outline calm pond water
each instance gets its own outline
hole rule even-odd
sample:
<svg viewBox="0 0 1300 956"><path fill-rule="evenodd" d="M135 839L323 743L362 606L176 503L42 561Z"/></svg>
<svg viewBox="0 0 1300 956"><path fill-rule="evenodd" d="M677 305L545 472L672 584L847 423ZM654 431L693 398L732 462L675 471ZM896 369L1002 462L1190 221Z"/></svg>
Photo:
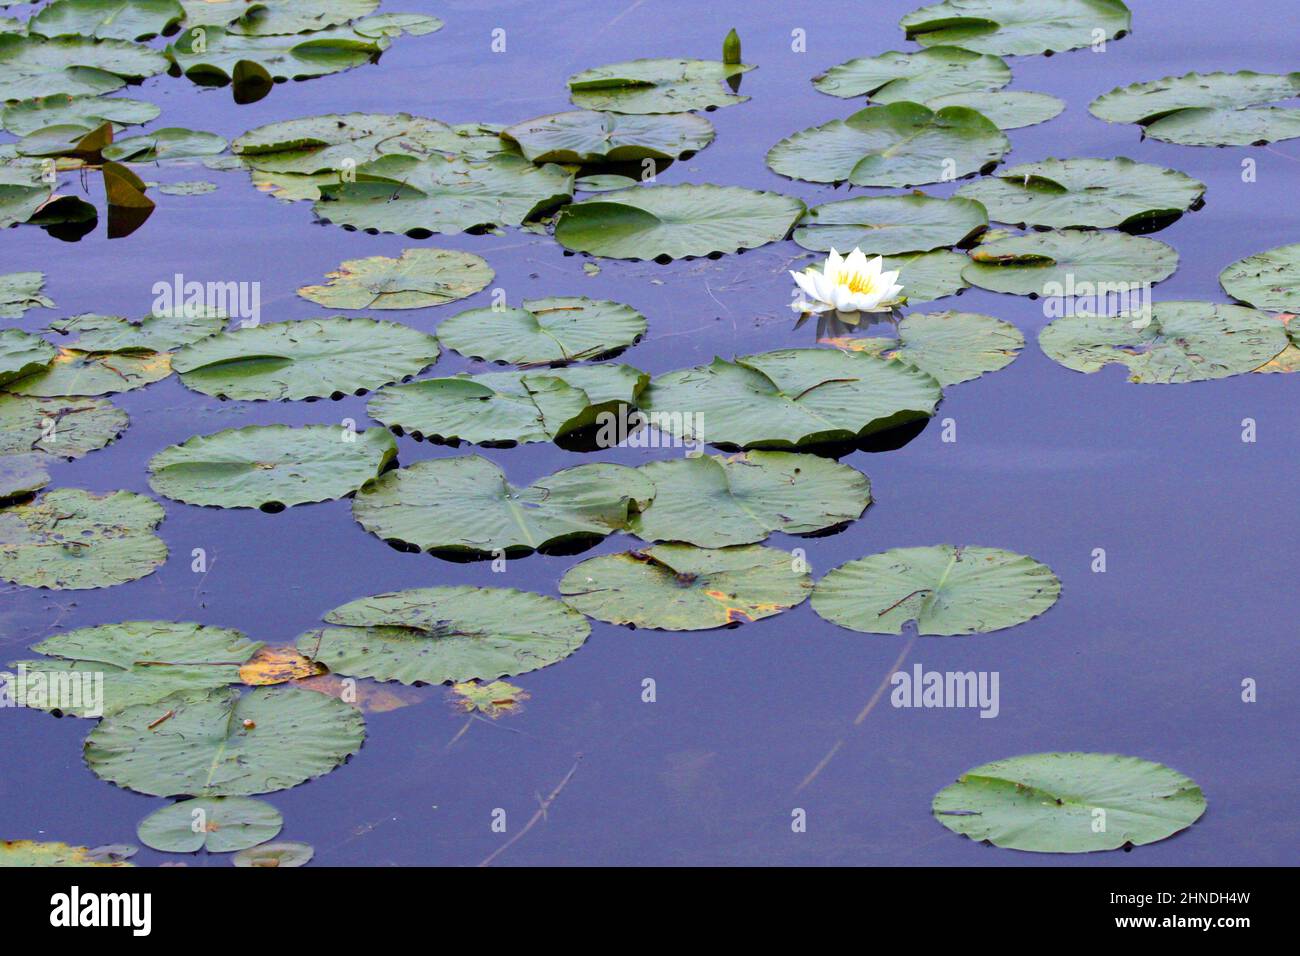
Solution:
<svg viewBox="0 0 1300 956"><path fill-rule="evenodd" d="M1060 603L1041 618L1012 630L961 639L919 638L907 666L1000 672L1000 716L981 720L976 711L876 708L859 727L852 723L907 641L847 632L817 618L808 606L738 629L690 634L632 631L594 622L591 640L568 660L513 680L533 695L521 714L466 725L436 687L418 705L369 716L365 748L336 773L268 799L285 813L284 838L313 843L318 865L477 864L515 834L582 756L547 817L497 859L498 864L1281 864L1295 861L1296 638L1288 601L1300 561L1293 476L1300 445L1295 377L1263 374L1183 386L1129 386L1117 368L1084 377L1044 358L1033 339L1045 322L1040 302L974 290L936 305L989 313L1019 325L1030 344L1010 368L949 389L938 417L956 420L958 441L944 444L937 421L901 450L845 458L870 476L877 502L843 534L808 541L773 536L770 545L806 548L816 576L847 560L892 547L951 542L1001 547L1046 561L1064 582ZM815 92L808 79L836 62L909 46L895 25L912 0L806 5L675 0L527 3L410 0L390 7L443 17L442 32L397 40L378 65L277 89L252 106L164 75L125 92L160 104L160 122L234 135L268 122L324 112L405 111L453 122L511 122L568 108L564 78L578 69L643 56L715 57L727 28L737 26L754 71L742 82L751 102L708 114L719 134L713 146L660 174L660 183L711 182L787 192L815 204L847 193L779 178L763 165L764 151L789 132L849 114L855 105ZM155 216L130 238L62 243L31 227L2 235L3 271L43 269L58 310L29 312L23 328L86 311L143 316L159 279L260 281L264 321L318 317L322 309L294 295L346 259L432 244L486 256L508 297L579 294L628 302L649 317L650 335L621 359L655 374L713 358L813 342L810 329L792 329L786 267L802 250L788 241L742 255L661 265L602 260L594 277L551 240L513 229L505 236L376 237L314 223L308 204L284 204L254 190L243 172L211 172L198 165L143 170L145 180L212 179L220 189L198 197L158 196ZM1093 120L1085 105L1112 86L1195 70L1285 71L1296 66L1292 0L1241 2L1135 2L1133 35L1095 52L1012 59L1014 88L1054 93L1070 105L1054 122L1011 132L1010 164L1054 156L1126 157L1179 169L1209 184L1205 207L1157 234L1182 256L1178 273L1155 288L1156 299L1224 299L1216 275L1234 259L1293 241L1300 145L1208 150L1140 141L1137 128ZM236 626L267 643L287 643L338 604L373 592L443 584L510 586L550 593L576 557L535 556L511 562L506 573L393 551L353 522L346 501L298 507L279 514L198 508L164 500L170 562L148 578L108 590L57 593L6 587L0 617L0 663L55 630L145 617ZM1050 750L1120 751L1168 764L1200 783L1210 809L1190 831L1132 852L1055 857L994 849L947 832L929 814L931 796L966 769L994 758ZM89 722L9 709L0 713L0 836L133 844L137 821L165 803L98 781L80 761ZM164 445L242 424L365 421L365 398L309 403L223 403L184 389L176 377L114 399L133 419L122 440L75 463L55 465L53 485L149 493L145 462ZM532 445L483 451L519 484L595 457ZM489 304L487 293L441 309L379 314L429 331L457 310ZM400 461L465 453L401 438ZM645 448L606 455L630 465L677 452ZM447 351L436 374L481 368ZM582 557L624 550L635 541L617 534ZM839 740L834 758L801 793L798 784ZM191 549L208 551L207 576L190 571ZM508 811L509 835L490 831L493 808ZM1258 681L1258 703L1239 701L1244 677ZM493 28L507 30L507 53L489 51ZM1093 548L1106 549L1108 572L1090 573ZM792 809L807 810L807 833L791 832ZM1245 417L1257 420L1258 442L1240 440ZM642 703L641 681L656 680L658 702ZM791 52L793 29L807 31L807 53ZM1257 162L1257 182L1241 181L1244 157ZM197 856L189 865L228 865L226 858ZM177 859L143 849L138 863Z"/></svg>

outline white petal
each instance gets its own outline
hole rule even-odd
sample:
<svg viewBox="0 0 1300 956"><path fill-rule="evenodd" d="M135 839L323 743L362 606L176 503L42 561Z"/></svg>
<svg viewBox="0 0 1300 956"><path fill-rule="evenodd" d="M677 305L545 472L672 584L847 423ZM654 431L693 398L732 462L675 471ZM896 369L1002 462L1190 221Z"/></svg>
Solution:
<svg viewBox="0 0 1300 956"><path fill-rule="evenodd" d="M843 269L844 261L837 251L832 248L829 252L824 266L822 272L824 276L834 284L835 280Z"/></svg>
<svg viewBox="0 0 1300 956"><path fill-rule="evenodd" d="M791 271L790 274L793 279L801 291L808 297L817 297L818 291L815 279L814 280L815 273L803 273Z"/></svg>
<svg viewBox="0 0 1300 956"><path fill-rule="evenodd" d="M899 274L898 270L890 272L883 272L879 274L878 284L884 289L896 283Z"/></svg>
<svg viewBox="0 0 1300 956"><path fill-rule="evenodd" d="M860 248L855 248L845 260L845 270L852 274L868 274L866 255L861 252Z"/></svg>

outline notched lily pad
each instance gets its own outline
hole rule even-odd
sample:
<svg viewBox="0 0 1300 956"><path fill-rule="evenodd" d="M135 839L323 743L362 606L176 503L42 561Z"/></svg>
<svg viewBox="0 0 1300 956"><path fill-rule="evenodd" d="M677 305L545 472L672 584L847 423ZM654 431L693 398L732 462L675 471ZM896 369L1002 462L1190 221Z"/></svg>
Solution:
<svg viewBox="0 0 1300 956"><path fill-rule="evenodd" d="M1121 0L943 0L908 13L899 21L908 38L925 47L949 44L978 52L1002 55L1030 55L1064 51L1093 45L1098 30L1106 40L1123 37L1131 27L1131 12Z"/></svg>
<svg viewBox="0 0 1300 956"><path fill-rule="evenodd" d="M42 338L19 329L0 329L0 386L42 372L53 362L57 355L56 349Z"/></svg>
<svg viewBox="0 0 1300 956"><path fill-rule="evenodd" d="M560 364L605 357L635 344L645 333L647 324L644 316L629 306L608 300L595 300L580 296L527 299L517 308L486 307L462 312L444 321L437 329L439 341L467 357L518 365Z"/></svg>
<svg viewBox="0 0 1300 956"><path fill-rule="evenodd" d="M404 249L399 258L376 256L344 261L336 272L327 273L327 284L305 287L298 290L299 295L329 308L384 310L427 308L467 298L487 287L494 277L494 271L481 256L454 250L427 248Z"/></svg>
<svg viewBox="0 0 1300 956"><path fill-rule="evenodd" d="M261 800L245 797L214 797L181 801L161 808L148 816L138 825L137 834L141 842L156 850L175 853L192 853L202 849L210 853L234 852L257 846L275 838L283 827L283 818L275 807Z"/></svg>
<svg viewBox="0 0 1300 956"><path fill-rule="evenodd" d="M1220 272L1219 280L1222 287L1231 297L1259 309L1291 313L1300 312L1300 242L1279 247L1241 259Z"/></svg>
<svg viewBox="0 0 1300 956"><path fill-rule="evenodd" d="M1066 107L1066 103L1054 96L1039 92L1012 90L985 92L954 93L927 99L924 104L934 111L950 106L959 106L972 109L982 114L1001 130L1017 129L1046 122L1058 116Z"/></svg>
<svg viewBox="0 0 1300 956"><path fill-rule="evenodd" d="M824 204L810 209L794 232L794 239L802 247L816 251L860 249L869 255L923 252L964 243L979 235L988 226L988 215L981 204L970 199L929 197L919 192L902 196L864 196Z"/></svg>
<svg viewBox="0 0 1300 956"><path fill-rule="evenodd" d="M1179 256L1172 247L1154 239L1120 233L1074 230L1052 230L982 243L971 251L969 264L963 269L962 276L967 283L989 290L1019 295L1060 297L1101 295L1105 292L1130 293L1148 283L1159 282L1176 272Z"/></svg>
<svg viewBox="0 0 1300 956"><path fill-rule="evenodd" d="M669 114L697 110L709 110L744 102L749 99L724 89L723 82L734 81L754 66L702 60L661 58L626 61L582 71L569 77L568 84L573 104L583 109L635 114Z"/></svg>
<svg viewBox="0 0 1300 956"><path fill-rule="evenodd" d="M829 344L903 363L931 375L945 388L1003 368L1013 362L1025 344L1023 334L1012 324L984 314L947 311L932 313L910 313L899 322L896 336L872 336L822 340Z"/></svg>
<svg viewBox="0 0 1300 956"><path fill-rule="evenodd" d="M105 399L68 397L36 398L0 394L0 455L19 455L29 453L72 460L108 445L124 432L129 423L127 414Z"/></svg>
<svg viewBox="0 0 1300 956"><path fill-rule="evenodd" d="M506 128L501 134L504 139L517 144L525 157L535 163L571 163L584 164L626 162L646 159L671 160L686 157L706 147L714 138L713 126L705 119L688 113L633 115L585 110L580 110L542 116Z"/></svg>
<svg viewBox="0 0 1300 956"><path fill-rule="evenodd" d="M893 51L871 57L854 59L831 68L812 82L820 92L844 98L866 95L873 103L911 102L922 103L937 96L999 89L1011 81L1011 70L1000 57L951 46L936 46L929 49L907 53Z"/></svg>

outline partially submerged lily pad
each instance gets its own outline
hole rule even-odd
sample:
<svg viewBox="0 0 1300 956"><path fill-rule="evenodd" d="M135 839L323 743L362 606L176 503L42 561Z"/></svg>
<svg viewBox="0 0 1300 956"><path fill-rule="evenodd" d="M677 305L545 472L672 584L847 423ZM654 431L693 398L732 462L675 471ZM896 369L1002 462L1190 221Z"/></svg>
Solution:
<svg viewBox="0 0 1300 956"><path fill-rule="evenodd" d="M120 162L154 163L163 160L210 156L224 152L228 145L227 139L212 133L176 127L155 129L147 133L116 140L101 150L103 158Z"/></svg>
<svg viewBox="0 0 1300 956"><path fill-rule="evenodd" d="M938 545L927 547L897 548L851 561L833 570L818 582L812 597L812 609L821 617L844 628L872 634L900 634L907 623L914 622L918 634L950 636L992 632L1024 623L1048 610L1058 598L1062 586L1050 568L1026 556L990 547Z"/></svg>
<svg viewBox="0 0 1300 956"><path fill-rule="evenodd" d="M516 713L522 708L523 701L529 699L529 693L520 687L499 680L486 683L476 682L460 682L452 685L451 691L458 710L465 713L480 713L492 719L496 719L504 715Z"/></svg>
<svg viewBox="0 0 1300 956"><path fill-rule="evenodd" d="M924 104L934 111L950 106L959 106L972 109L982 114L1001 130L1015 129L1039 124L1051 120L1065 110L1066 103L1054 96L1039 92L1012 90L985 92L954 93L927 99Z"/></svg>
<svg viewBox="0 0 1300 956"><path fill-rule="evenodd" d="M962 277L970 284L992 291L1031 296L1065 296L1070 289L1079 296L1099 294L1102 286L1128 291L1167 278L1177 270L1178 254L1172 247L1154 239L1120 233L1074 230L1040 231L981 244L970 252L971 261L963 270Z"/></svg>
<svg viewBox="0 0 1300 956"><path fill-rule="evenodd" d="M132 348L120 351L89 351L73 348L60 348L52 363L43 370L6 384L3 389L14 394L36 397L81 397L102 396L136 389L164 379L171 374L171 355Z"/></svg>
<svg viewBox="0 0 1300 956"><path fill-rule="evenodd" d="M1127 367L1130 382L1162 384L1209 380L1255 371L1288 347L1286 327L1272 315L1244 307L1207 302L1167 301L1154 304L1149 317L1080 315L1065 316L1049 324L1039 334L1039 345L1050 358L1073 370L1090 374L1111 363Z"/></svg>
<svg viewBox="0 0 1300 956"><path fill-rule="evenodd" d="M1163 840L1192 825L1206 810L1205 796L1193 780L1165 766L1129 755L1075 752L1034 754L998 760L974 768L935 795L932 808L935 818L951 831L1000 847L1032 852L1080 853L1139 846Z"/></svg>
<svg viewBox="0 0 1300 956"><path fill-rule="evenodd" d="M45 370L54 360L57 355L56 349L42 338L19 329L0 329L0 386Z"/></svg>
<svg viewBox="0 0 1300 956"><path fill-rule="evenodd" d="M264 801L247 797L214 797L187 800L168 805L153 812L138 825L137 834L141 842L155 850L177 853L192 853L202 849L210 853L234 852L257 846L275 838L283 827L283 818L275 807Z"/></svg>
<svg viewBox="0 0 1300 956"><path fill-rule="evenodd" d="M568 78L573 105L583 109L635 114L667 114L722 107L744 102L749 98L728 91L722 84L754 68L750 65L715 61L661 58L627 61L581 71Z"/></svg>
<svg viewBox="0 0 1300 956"><path fill-rule="evenodd" d="M430 248L404 249L399 258L376 256L344 261L336 272L327 273L327 284L303 287L297 291L299 295L329 308L382 310L426 308L469 297L487 287L494 277L494 271L481 256L454 250Z"/></svg>
<svg viewBox="0 0 1300 956"><path fill-rule="evenodd" d="M864 196L824 204L810 209L794 232L794 239L802 247L816 251L861 249L869 255L921 252L964 243L987 228L988 216L980 202L961 198L944 199L915 193L902 196Z"/></svg>
<svg viewBox="0 0 1300 956"><path fill-rule="evenodd" d="M114 586L149 575L165 562L168 552L166 544L154 532L165 516L162 507L150 498L127 491L98 494L70 488L52 490L30 503L0 509L0 579L29 587L57 589L85 589Z"/></svg>
<svg viewBox="0 0 1300 956"><path fill-rule="evenodd" d="M1098 30L1104 39L1120 38L1129 31L1131 23L1130 9L1120 0L943 0L908 13L899 21L908 38L925 47L949 44L978 52L1002 55L1029 55L1065 51L1095 44Z"/></svg>
<svg viewBox="0 0 1300 956"><path fill-rule="evenodd" d="M100 778L130 790L158 796L244 796L287 789L333 770L361 747L365 734L364 719L357 710L332 697L292 687L272 687L242 691L231 689L180 692L157 702L130 707L101 721L86 739L84 754L87 765Z"/></svg>
<svg viewBox="0 0 1300 956"><path fill-rule="evenodd" d="M486 307L462 312L444 321L437 329L439 341L467 357L518 365L537 365L574 362L606 356L635 344L646 332L646 318L630 306L607 300L595 300L580 296L525 299L519 308Z"/></svg>
<svg viewBox="0 0 1300 956"><path fill-rule="evenodd" d="M907 53L892 51L871 57L854 59L833 67L813 80L814 85L820 92L846 98L866 95L874 103L910 102L921 103L938 96L1000 89L1011 81L1011 70L1000 57L951 46L937 46Z"/></svg>
<svg viewBox="0 0 1300 956"><path fill-rule="evenodd" d="M605 163L635 161L648 158L670 160L689 155L707 146L714 138L714 129L706 119L687 113L633 115L585 110L579 110L542 116L506 128L501 134L503 138L517 144L525 157L535 163Z"/></svg>
<svg viewBox="0 0 1300 956"><path fill-rule="evenodd" d="M850 466L813 455L784 452L753 451L732 456L694 456L648 463L638 470L655 485L654 501L629 522L629 531L646 541L683 542L706 548L755 543L778 531L789 534L811 534L858 519L871 501L870 483L866 476Z"/></svg>
<svg viewBox="0 0 1300 956"><path fill-rule="evenodd" d="M265 868L298 867L307 865L314 856L314 848L306 843L291 841L278 841L255 846L235 853L231 860L233 866L247 868Z"/></svg>
<svg viewBox="0 0 1300 956"><path fill-rule="evenodd" d="M161 495L190 504L228 508L261 508L265 510L342 498L376 478L396 455L396 442L386 430L375 428L358 431L334 425L255 425L194 437L181 444L167 447L150 459L150 485Z"/></svg>
<svg viewBox="0 0 1300 956"><path fill-rule="evenodd" d="M26 840L2 840L0 844L0 867L133 867L132 863L118 859L102 859L93 849L81 846L73 846L60 842L49 842Z"/></svg>
<svg viewBox="0 0 1300 956"><path fill-rule="evenodd" d="M0 394L0 455L13 455L31 452L71 460L106 446L122 434L129 422L127 414L105 399L65 397L37 398Z"/></svg>
<svg viewBox="0 0 1300 956"><path fill-rule="evenodd" d="M225 85L233 80L241 62L250 62L262 68L272 80L308 79L343 71L364 64L388 47L390 42L387 38L363 36L345 25L305 36L246 36L235 34L219 26L185 29L164 51L176 70L200 85Z"/></svg>
<svg viewBox="0 0 1300 956"><path fill-rule="evenodd" d="M675 631L705 630L766 618L800 604L812 590L811 573L806 564L788 552L756 544L718 549L704 549L685 544L663 544L641 550L592 558L569 569L560 582L560 592L565 603L593 618L615 624Z"/></svg>
<svg viewBox="0 0 1300 956"><path fill-rule="evenodd" d="M1024 336L1014 325L987 315L952 311L931 313L910 313L899 322L896 336L869 336L829 341L834 345L900 362L930 374L945 388L1003 368L1013 362L1024 345Z"/></svg>
<svg viewBox="0 0 1300 956"><path fill-rule="evenodd" d="M409 684L490 680L530 672L564 659L580 648L591 631L583 617L552 597L513 589L462 586L415 589L360 598L323 615L330 626L303 634L297 646L305 654L341 674Z"/></svg>
<svg viewBox="0 0 1300 956"><path fill-rule="evenodd" d="M1219 280L1222 287L1231 297L1259 309L1291 313L1300 312L1300 243L1282 246L1249 256L1233 263L1220 273Z"/></svg>
<svg viewBox="0 0 1300 956"><path fill-rule="evenodd" d="M498 465L477 455L426 460L389 472L357 493L352 514L367 531L407 550L473 558L528 554L540 550L564 550L589 546L610 533L624 529L631 515L647 505L655 489L636 469L610 463L581 464L542 478L525 487L511 486Z"/></svg>
<svg viewBox="0 0 1300 956"><path fill-rule="evenodd" d="M555 227L555 239L568 249L611 258L634 259L675 259L750 249L784 239L806 209L801 200L780 194L704 183L634 188L605 194L563 207Z"/></svg>

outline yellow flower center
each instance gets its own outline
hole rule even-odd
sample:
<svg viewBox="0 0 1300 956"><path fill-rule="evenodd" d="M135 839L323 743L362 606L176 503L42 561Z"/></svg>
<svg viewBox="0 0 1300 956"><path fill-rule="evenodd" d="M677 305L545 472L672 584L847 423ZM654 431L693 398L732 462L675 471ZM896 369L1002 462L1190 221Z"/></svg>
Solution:
<svg viewBox="0 0 1300 956"><path fill-rule="evenodd" d="M836 278L836 285L845 286L854 294L868 294L874 291L875 284L872 278L856 272L851 274L840 272Z"/></svg>

